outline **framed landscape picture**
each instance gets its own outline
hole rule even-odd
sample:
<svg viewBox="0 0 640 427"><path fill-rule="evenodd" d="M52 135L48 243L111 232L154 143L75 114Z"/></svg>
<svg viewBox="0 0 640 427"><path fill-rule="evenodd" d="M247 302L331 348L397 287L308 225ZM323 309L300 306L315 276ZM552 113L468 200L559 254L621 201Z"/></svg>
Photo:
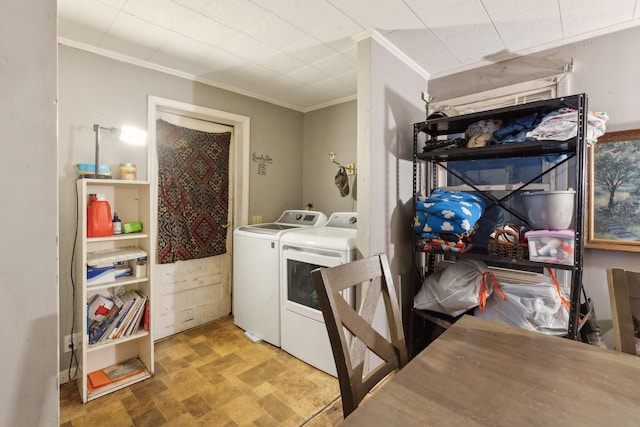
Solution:
<svg viewBox="0 0 640 427"><path fill-rule="evenodd" d="M587 233L585 243L586 248L640 252L640 129L624 131L609 132L598 138L598 142L590 148L588 155Z"/></svg>

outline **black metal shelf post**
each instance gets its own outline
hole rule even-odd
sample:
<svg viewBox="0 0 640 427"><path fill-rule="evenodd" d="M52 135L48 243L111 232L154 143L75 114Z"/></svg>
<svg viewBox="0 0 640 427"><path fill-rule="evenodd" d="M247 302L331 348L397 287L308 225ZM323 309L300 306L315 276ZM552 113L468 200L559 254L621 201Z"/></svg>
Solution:
<svg viewBox="0 0 640 427"><path fill-rule="evenodd" d="M580 308L580 299L583 294L582 282L585 220L586 164L587 94L578 94L570 96L459 116L437 118L414 124L413 159L413 172L414 216L416 212L417 191L420 185L425 184L427 195L437 187L437 168L443 168L451 173L446 162L473 160L505 159L557 155L567 155L564 160L544 171L538 176L507 191L507 195L501 198L494 197L463 176L452 173L460 180L501 208L505 208L504 202L562 164L571 160L575 162L576 176L575 180L574 221L574 265L544 263L526 260L494 257L485 252L455 253L456 257L469 257L486 261L508 269L528 271L540 271L546 267L565 270L571 273L569 320L566 337L572 339L577 339L579 330ZM531 141L472 148L450 148L453 146L440 143L439 136L460 134L465 132L469 125L481 120L498 119L505 121L534 113L543 114L558 110L563 107L569 107L577 111L577 125L576 136L565 141ZM423 265L418 265L418 256L421 251L418 247L417 238L413 248L413 258L417 276L414 281L417 287L421 282L423 274L430 274L434 271L436 251L425 251L426 260ZM425 171L424 181L419 183L418 167L420 161L429 172ZM425 149L421 153L419 145L420 138L425 138ZM412 313L410 333L413 333L414 317L416 313ZM415 340L412 335L410 343ZM519 219L525 219L516 214Z"/></svg>

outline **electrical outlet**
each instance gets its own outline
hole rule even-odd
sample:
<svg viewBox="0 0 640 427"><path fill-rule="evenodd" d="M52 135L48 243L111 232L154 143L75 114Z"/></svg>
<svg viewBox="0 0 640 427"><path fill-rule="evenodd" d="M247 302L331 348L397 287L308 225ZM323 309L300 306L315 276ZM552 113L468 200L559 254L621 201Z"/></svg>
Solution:
<svg viewBox="0 0 640 427"><path fill-rule="evenodd" d="M64 348L64 352L66 353L71 351L71 335L67 335L64 339L64 345L63 343ZM75 346L75 343L74 344Z"/></svg>
<svg viewBox="0 0 640 427"><path fill-rule="evenodd" d="M261 215L253 215L252 219L252 223L255 224L261 224L263 220Z"/></svg>
<svg viewBox="0 0 640 427"><path fill-rule="evenodd" d="M64 339L64 353L70 352L71 350L71 335L67 335ZM74 348L77 349L81 346L80 337L80 333L76 333L78 334L74 334Z"/></svg>

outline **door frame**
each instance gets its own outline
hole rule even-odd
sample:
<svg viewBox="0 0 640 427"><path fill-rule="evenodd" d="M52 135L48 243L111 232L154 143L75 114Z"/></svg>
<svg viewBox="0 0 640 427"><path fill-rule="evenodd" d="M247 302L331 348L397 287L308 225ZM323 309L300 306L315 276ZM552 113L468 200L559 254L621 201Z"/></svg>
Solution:
<svg viewBox="0 0 640 427"><path fill-rule="evenodd" d="M232 201L231 205L232 213L232 229L238 226L248 224L249 198L249 161L250 139L250 118L248 117L209 108L149 95L148 100L148 126L149 144L148 163L147 167L149 180L157 177L156 122L158 109L160 110L195 118L227 125L234 127L232 146L230 154L230 161L233 172L230 177L232 181ZM152 186L152 218L157 218L157 186Z"/></svg>

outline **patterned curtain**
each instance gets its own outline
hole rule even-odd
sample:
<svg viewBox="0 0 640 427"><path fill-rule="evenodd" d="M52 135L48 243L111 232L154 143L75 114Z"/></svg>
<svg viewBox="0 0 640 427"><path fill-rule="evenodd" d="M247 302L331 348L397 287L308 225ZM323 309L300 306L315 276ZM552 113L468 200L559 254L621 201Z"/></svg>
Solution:
<svg viewBox="0 0 640 427"><path fill-rule="evenodd" d="M196 259L223 254L227 252L226 244L228 213L229 160L230 132L218 133L209 133L176 126L163 120L157 120L156 126L159 182L158 219L158 247L159 263L165 264L183 260Z"/></svg>

